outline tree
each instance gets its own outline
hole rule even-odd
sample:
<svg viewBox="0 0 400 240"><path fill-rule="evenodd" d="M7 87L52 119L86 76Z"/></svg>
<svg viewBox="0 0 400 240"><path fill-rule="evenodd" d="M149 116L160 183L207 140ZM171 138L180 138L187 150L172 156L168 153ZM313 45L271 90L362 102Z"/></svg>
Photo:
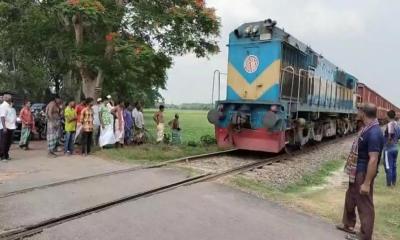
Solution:
<svg viewBox="0 0 400 240"><path fill-rule="evenodd" d="M119 0L55 0L51 1L41 0L5 0L0 5L0 41L7 42L7 49L17 49L34 61L43 61L43 71L47 73L49 79L63 88L66 76L75 76L82 84L82 90L85 96L95 97L101 94L102 89L124 96L137 96L158 98L158 88L165 88L166 77L166 71L172 64L172 56L193 52L200 58L219 51L218 46L214 38L219 34L220 23L213 8L207 8L203 0L133 0L129 1ZM1 62L10 63L9 59L1 57Z"/></svg>
<svg viewBox="0 0 400 240"><path fill-rule="evenodd" d="M2 47L0 50L0 83L3 83L4 88L14 89L21 94L29 95L29 97L39 100L50 86L56 89L63 84L62 76L68 73L71 69L69 56L74 46L68 39L68 33L64 31L59 31L58 17L54 15L50 8L44 7L45 1L40 1L17 0L13 1L4 1L0 2L0 42Z"/></svg>

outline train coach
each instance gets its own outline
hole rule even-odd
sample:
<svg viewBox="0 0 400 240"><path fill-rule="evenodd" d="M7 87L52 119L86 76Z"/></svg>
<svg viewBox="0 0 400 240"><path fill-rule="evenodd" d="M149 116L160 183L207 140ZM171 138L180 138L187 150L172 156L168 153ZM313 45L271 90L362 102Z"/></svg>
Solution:
<svg viewBox="0 0 400 240"><path fill-rule="evenodd" d="M356 117L359 102L372 100L365 96L366 86L359 83L358 79L349 73L339 68L314 50L277 26L275 21L268 20L243 24L232 32L229 37L228 75L227 79L226 100L216 102L215 108L208 113L208 121L215 125L215 135L219 146L276 153L294 146L300 147L310 142L319 142L325 138L348 134L356 130ZM385 111L394 105L387 105L380 110Z"/></svg>
<svg viewBox="0 0 400 240"><path fill-rule="evenodd" d="M396 113L397 118L400 118L400 109L383 97L370 88L366 85L362 83L359 83L357 89L357 102L358 106L365 102L367 102L372 103L376 105L378 109L377 115L379 120L381 124L386 123L387 119L386 115L388 110L394 110Z"/></svg>

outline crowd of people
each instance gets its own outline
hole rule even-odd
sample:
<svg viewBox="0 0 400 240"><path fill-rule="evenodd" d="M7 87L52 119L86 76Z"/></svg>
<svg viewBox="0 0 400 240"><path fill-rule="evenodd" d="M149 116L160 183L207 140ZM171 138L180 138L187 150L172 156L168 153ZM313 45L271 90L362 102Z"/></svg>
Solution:
<svg viewBox="0 0 400 240"><path fill-rule="evenodd" d="M65 155L70 155L79 153L85 156L91 153L92 146L97 146L101 148L114 147L118 148L128 145L136 144L139 145L147 142L143 108L139 102L133 104L122 101L114 102L109 94L105 99L98 98L95 102L93 98L86 98L77 104L72 100L64 104L60 97L55 97L52 101L48 103L44 110L46 121L48 157L58 157L57 153L63 145L63 151ZM6 161L11 159L9 153L10 147L13 141L13 133L16 128L17 114L15 108L13 108L13 100L11 95L5 93L0 108L0 152L1 160ZM26 99L23 107L19 113L19 117L22 124L19 146L22 149L29 150L29 144L32 134L36 134L35 122L33 114L30 108L32 103ZM164 112L165 107L161 104L158 110L153 117L157 130L157 143L163 142L165 138ZM169 122L173 135L172 143L176 144L180 144L180 135L179 116L177 113L174 119ZM74 148L76 144L80 144L80 151Z"/></svg>
<svg viewBox="0 0 400 240"><path fill-rule="evenodd" d="M78 104L71 100L65 107L61 99L57 97L46 106L45 113L47 124L47 135L48 153L50 157L56 157L57 147L60 147L60 138L64 137L64 154L70 155L75 153L74 147L77 142L81 145L81 155L90 155L92 145L104 148L108 146L122 147L131 144L142 144L145 140L145 124L142 106L138 103L132 104L122 101L115 103L110 95L104 99L100 98L95 101L91 98L87 98ZM397 174L398 142L400 138L400 126L395 112L391 110L387 112L388 123L383 133L377 118L377 107L372 104L366 104L359 109L358 119L362 121L363 126L353 144L344 169L349 176L348 189L346 193L343 217L343 224L337 226L338 229L351 233L355 233L356 217L356 208L361 222L361 227L359 235L349 235L348 239L371 239L374 225L374 214L373 191L374 181L378 171L378 167L381 159L385 170L387 186L392 187L396 186ZM0 105L0 158L4 161L10 160L9 150L13 140L13 132L16 128L17 113L13 106L13 100L11 95L5 94ZM30 137L35 131L35 122L30 107L30 102L26 100L19 114L22 125L19 146L24 149L28 150ZM165 121L164 106L160 105L158 111L154 114L153 119L157 129L157 143L161 143L164 139ZM172 143L180 143L180 130L179 117L177 113L174 119L168 123L172 131ZM62 118L65 122L62 128Z"/></svg>

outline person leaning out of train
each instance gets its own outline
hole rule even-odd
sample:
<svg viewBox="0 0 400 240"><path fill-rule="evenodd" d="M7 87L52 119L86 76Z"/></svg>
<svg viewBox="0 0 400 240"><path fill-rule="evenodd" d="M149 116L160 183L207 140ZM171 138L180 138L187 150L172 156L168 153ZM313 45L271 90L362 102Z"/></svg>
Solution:
<svg viewBox="0 0 400 240"><path fill-rule="evenodd" d="M393 110L387 111L388 122L387 127L385 131L385 139L384 158L383 162L386 174L387 184L388 187L392 187L396 185L397 171L397 167L398 145L398 141L400 137L400 128L399 124L395 121L396 114Z"/></svg>

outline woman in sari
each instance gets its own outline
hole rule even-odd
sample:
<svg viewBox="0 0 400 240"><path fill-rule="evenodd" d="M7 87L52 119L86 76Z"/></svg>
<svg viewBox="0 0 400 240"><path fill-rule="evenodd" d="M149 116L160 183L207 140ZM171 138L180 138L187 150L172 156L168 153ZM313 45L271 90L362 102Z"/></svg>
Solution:
<svg viewBox="0 0 400 240"><path fill-rule="evenodd" d="M31 102L29 101L25 101L24 106L21 110L19 116L21 120L22 124L21 132L21 136L19 144L19 147L26 150L29 150L29 144L32 131L35 131L35 123L33 115L30 108L31 106Z"/></svg>
<svg viewBox="0 0 400 240"><path fill-rule="evenodd" d="M99 114L101 126L100 132L99 145L102 148L108 145L112 145L116 142L114 134L113 117L111 111L107 106L108 102L106 100L104 103L100 105Z"/></svg>
<svg viewBox="0 0 400 240"><path fill-rule="evenodd" d="M123 115L124 109L124 103L122 100L114 109L113 111L115 116L115 131L116 147L120 147L119 146L123 147L124 143L124 130L125 124Z"/></svg>

